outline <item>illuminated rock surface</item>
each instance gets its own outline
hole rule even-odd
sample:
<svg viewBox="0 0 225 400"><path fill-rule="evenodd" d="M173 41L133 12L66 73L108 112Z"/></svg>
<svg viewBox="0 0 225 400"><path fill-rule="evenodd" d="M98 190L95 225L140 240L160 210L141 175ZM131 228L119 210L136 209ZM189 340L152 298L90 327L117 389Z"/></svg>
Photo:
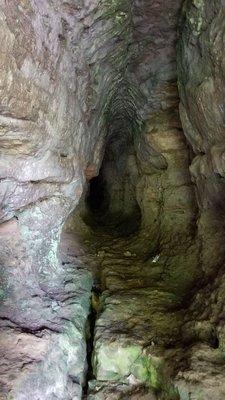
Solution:
<svg viewBox="0 0 225 400"><path fill-rule="evenodd" d="M0 1L0 199L0 252L1 256L0 299L0 400L126 400L225 400L224 260L225 196L224 53L225 6L223 0L133 0L26 0L18 1Z"/></svg>

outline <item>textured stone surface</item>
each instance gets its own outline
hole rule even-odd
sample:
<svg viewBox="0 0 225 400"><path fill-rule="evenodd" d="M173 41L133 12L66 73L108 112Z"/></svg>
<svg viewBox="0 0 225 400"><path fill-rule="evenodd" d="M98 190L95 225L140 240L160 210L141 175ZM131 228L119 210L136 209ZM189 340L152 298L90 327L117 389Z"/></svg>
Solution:
<svg viewBox="0 0 225 400"><path fill-rule="evenodd" d="M89 239L99 265L96 277L101 280L101 289L103 290L96 308L97 316L95 327L95 332L92 362L94 378L98 380L94 387L114 384L116 388L125 383L135 395L135 390L141 390L142 385L146 385L149 397L156 391L161 399L178 399L177 394L169 377L179 358L179 350L171 355L165 356L165 347L173 348L179 346L182 336L182 328L184 313L182 306L183 299L176 286L177 280L170 279L170 288L166 272L163 272L163 259L160 264L154 260L145 262L142 258L133 253L133 243L137 243L138 237L129 239L113 238L109 235L98 234L93 238ZM95 391L104 398L104 389ZM91 390L90 399L95 398ZM170 361L176 359L173 366ZM185 296L185 290L181 293Z"/></svg>
<svg viewBox="0 0 225 400"><path fill-rule="evenodd" d="M74 246L73 241L65 237L62 259L52 270L49 263L47 273L38 267L38 260L28 258L27 249L23 248L18 220L5 223L1 226L1 239L4 238L4 245L8 244L7 249L7 268L3 275L3 286L1 311L0 334L1 371L0 386L1 398L25 399L30 398L31 394L33 399L62 399L81 398L87 368L86 357L87 320L90 309L90 293L92 285L92 279L83 262L77 260L78 250ZM34 242L27 239L25 244L31 249ZM48 256L52 255L51 250Z"/></svg>
<svg viewBox="0 0 225 400"><path fill-rule="evenodd" d="M224 399L224 261L224 134L224 5L222 0L170 0L166 1L130 0L66 0L0 1L0 202L0 249L1 257L0 300L0 399L67 400L89 399L176 400ZM177 85L177 63L179 79L179 95ZM180 33L177 55L178 25ZM66 230L80 235L65 234Z"/></svg>
<svg viewBox="0 0 225 400"><path fill-rule="evenodd" d="M28 399L62 399L81 398L86 369L86 330L90 304L91 278L82 265L73 259L63 266L58 254L58 247L62 226L68 215L78 202L83 190L85 172L90 163L89 173L95 171L100 149L95 150L99 131L91 129L92 108L95 102L90 99L91 78L87 50L92 32L87 33L86 28L93 23L97 12L95 2L76 4L72 1L35 1L0 2L0 38L2 44L0 58L0 140L1 144L0 175L1 221L6 221L1 226L1 357L4 361L1 367L1 394L2 398Z"/></svg>
<svg viewBox="0 0 225 400"><path fill-rule="evenodd" d="M225 132L224 127L224 65L223 44L225 10L223 1L204 1L186 1L183 10L181 25L182 34L178 49L179 90L181 98L180 113L185 135L193 151L190 168L192 179L195 185L199 210L197 228L201 251L199 261L204 274L204 288L199 291L186 317L187 322L184 326L184 336L188 342L193 341L199 341L208 342L212 347L197 345L187 353L188 366L179 377L181 384L184 399L202 398L207 399L213 398L222 400L224 396L224 388L222 383L224 374L223 347L223 306L221 309L221 300L224 295L224 264L225 256L223 240L224 234L224 183L223 154Z"/></svg>

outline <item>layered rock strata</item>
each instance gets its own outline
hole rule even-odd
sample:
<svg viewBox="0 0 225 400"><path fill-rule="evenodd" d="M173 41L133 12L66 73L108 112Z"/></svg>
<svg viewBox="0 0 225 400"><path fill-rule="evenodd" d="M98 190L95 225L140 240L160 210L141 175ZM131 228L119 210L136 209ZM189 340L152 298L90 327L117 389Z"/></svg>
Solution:
<svg viewBox="0 0 225 400"><path fill-rule="evenodd" d="M222 0L180 0L158 1L136 0L96 1L22 0L0 2L0 37L2 46L0 56L0 189L1 203L0 250L1 254L0 307L0 399L64 400L95 399L162 399L167 400L224 399L224 331L223 292L224 237L223 97L223 53L224 5ZM85 246L78 241L84 239Z"/></svg>

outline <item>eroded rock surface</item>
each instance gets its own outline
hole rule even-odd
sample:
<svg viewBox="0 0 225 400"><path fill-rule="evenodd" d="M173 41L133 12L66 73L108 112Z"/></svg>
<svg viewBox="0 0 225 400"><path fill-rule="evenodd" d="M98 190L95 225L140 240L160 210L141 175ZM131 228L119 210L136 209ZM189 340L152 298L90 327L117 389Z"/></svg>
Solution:
<svg viewBox="0 0 225 400"><path fill-rule="evenodd" d="M88 120L91 113L91 104L88 97L90 84L85 55L85 28L93 19L95 4L86 2L83 8L74 2L48 1L36 1L8 2L2 1L0 5L0 36L2 45L0 59L1 82L0 91L1 181L0 185L1 201L1 299L0 319L1 323L1 398L30 399L62 399L81 398L86 375L86 347L87 321L90 305L91 277L82 264L73 259L68 264L59 258L58 247L62 226L68 215L78 202L83 189L85 170L94 159L95 140L88 140ZM78 52L74 51L82 35L84 41Z"/></svg>
<svg viewBox="0 0 225 400"><path fill-rule="evenodd" d="M199 398L212 399L224 399L223 371L224 333L222 320L224 291L224 247L223 243L224 231L224 172L223 165L224 133L224 68L223 43L225 10L223 1L203 1L186 1L183 10L181 25L182 34L178 49L179 85L181 99L180 113L185 135L193 150L192 160L190 168L192 179L195 185L199 210L199 216L197 224L199 239L201 243L200 264L204 273L203 278L204 288L198 291L189 313L186 317L187 322L184 326L184 336L195 341L211 342L211 346L197 345L189 349L189 366L184 373L179 375L183 396L188 398L188 392L191 399Z"/></svg>
<svg viewBox="0 0 225 400"><path fill-rule="evenodd" d="M77 400L81 399L184 400L224 400L224 255L224 122L224 64L223 59L224 5L222 0L121 1L73 0L0 1L0 150L0 196L1 200L0 221L1 284L0 291L0 398L22 400Z"/></svg>

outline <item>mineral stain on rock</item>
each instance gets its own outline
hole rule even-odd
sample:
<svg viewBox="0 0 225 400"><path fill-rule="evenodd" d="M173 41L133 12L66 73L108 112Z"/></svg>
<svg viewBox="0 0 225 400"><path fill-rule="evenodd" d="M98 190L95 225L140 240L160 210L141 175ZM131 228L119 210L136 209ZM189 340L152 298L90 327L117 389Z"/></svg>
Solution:
<svg viewBox="0 0 225 400"><path fill-rule="evenodd" d="M225 283L225 255L224 244L225 192L224 59L225 5L223 0L82 0L0 1L0 223L0 400L225 400L225 329L224 325Z"/></svg>

